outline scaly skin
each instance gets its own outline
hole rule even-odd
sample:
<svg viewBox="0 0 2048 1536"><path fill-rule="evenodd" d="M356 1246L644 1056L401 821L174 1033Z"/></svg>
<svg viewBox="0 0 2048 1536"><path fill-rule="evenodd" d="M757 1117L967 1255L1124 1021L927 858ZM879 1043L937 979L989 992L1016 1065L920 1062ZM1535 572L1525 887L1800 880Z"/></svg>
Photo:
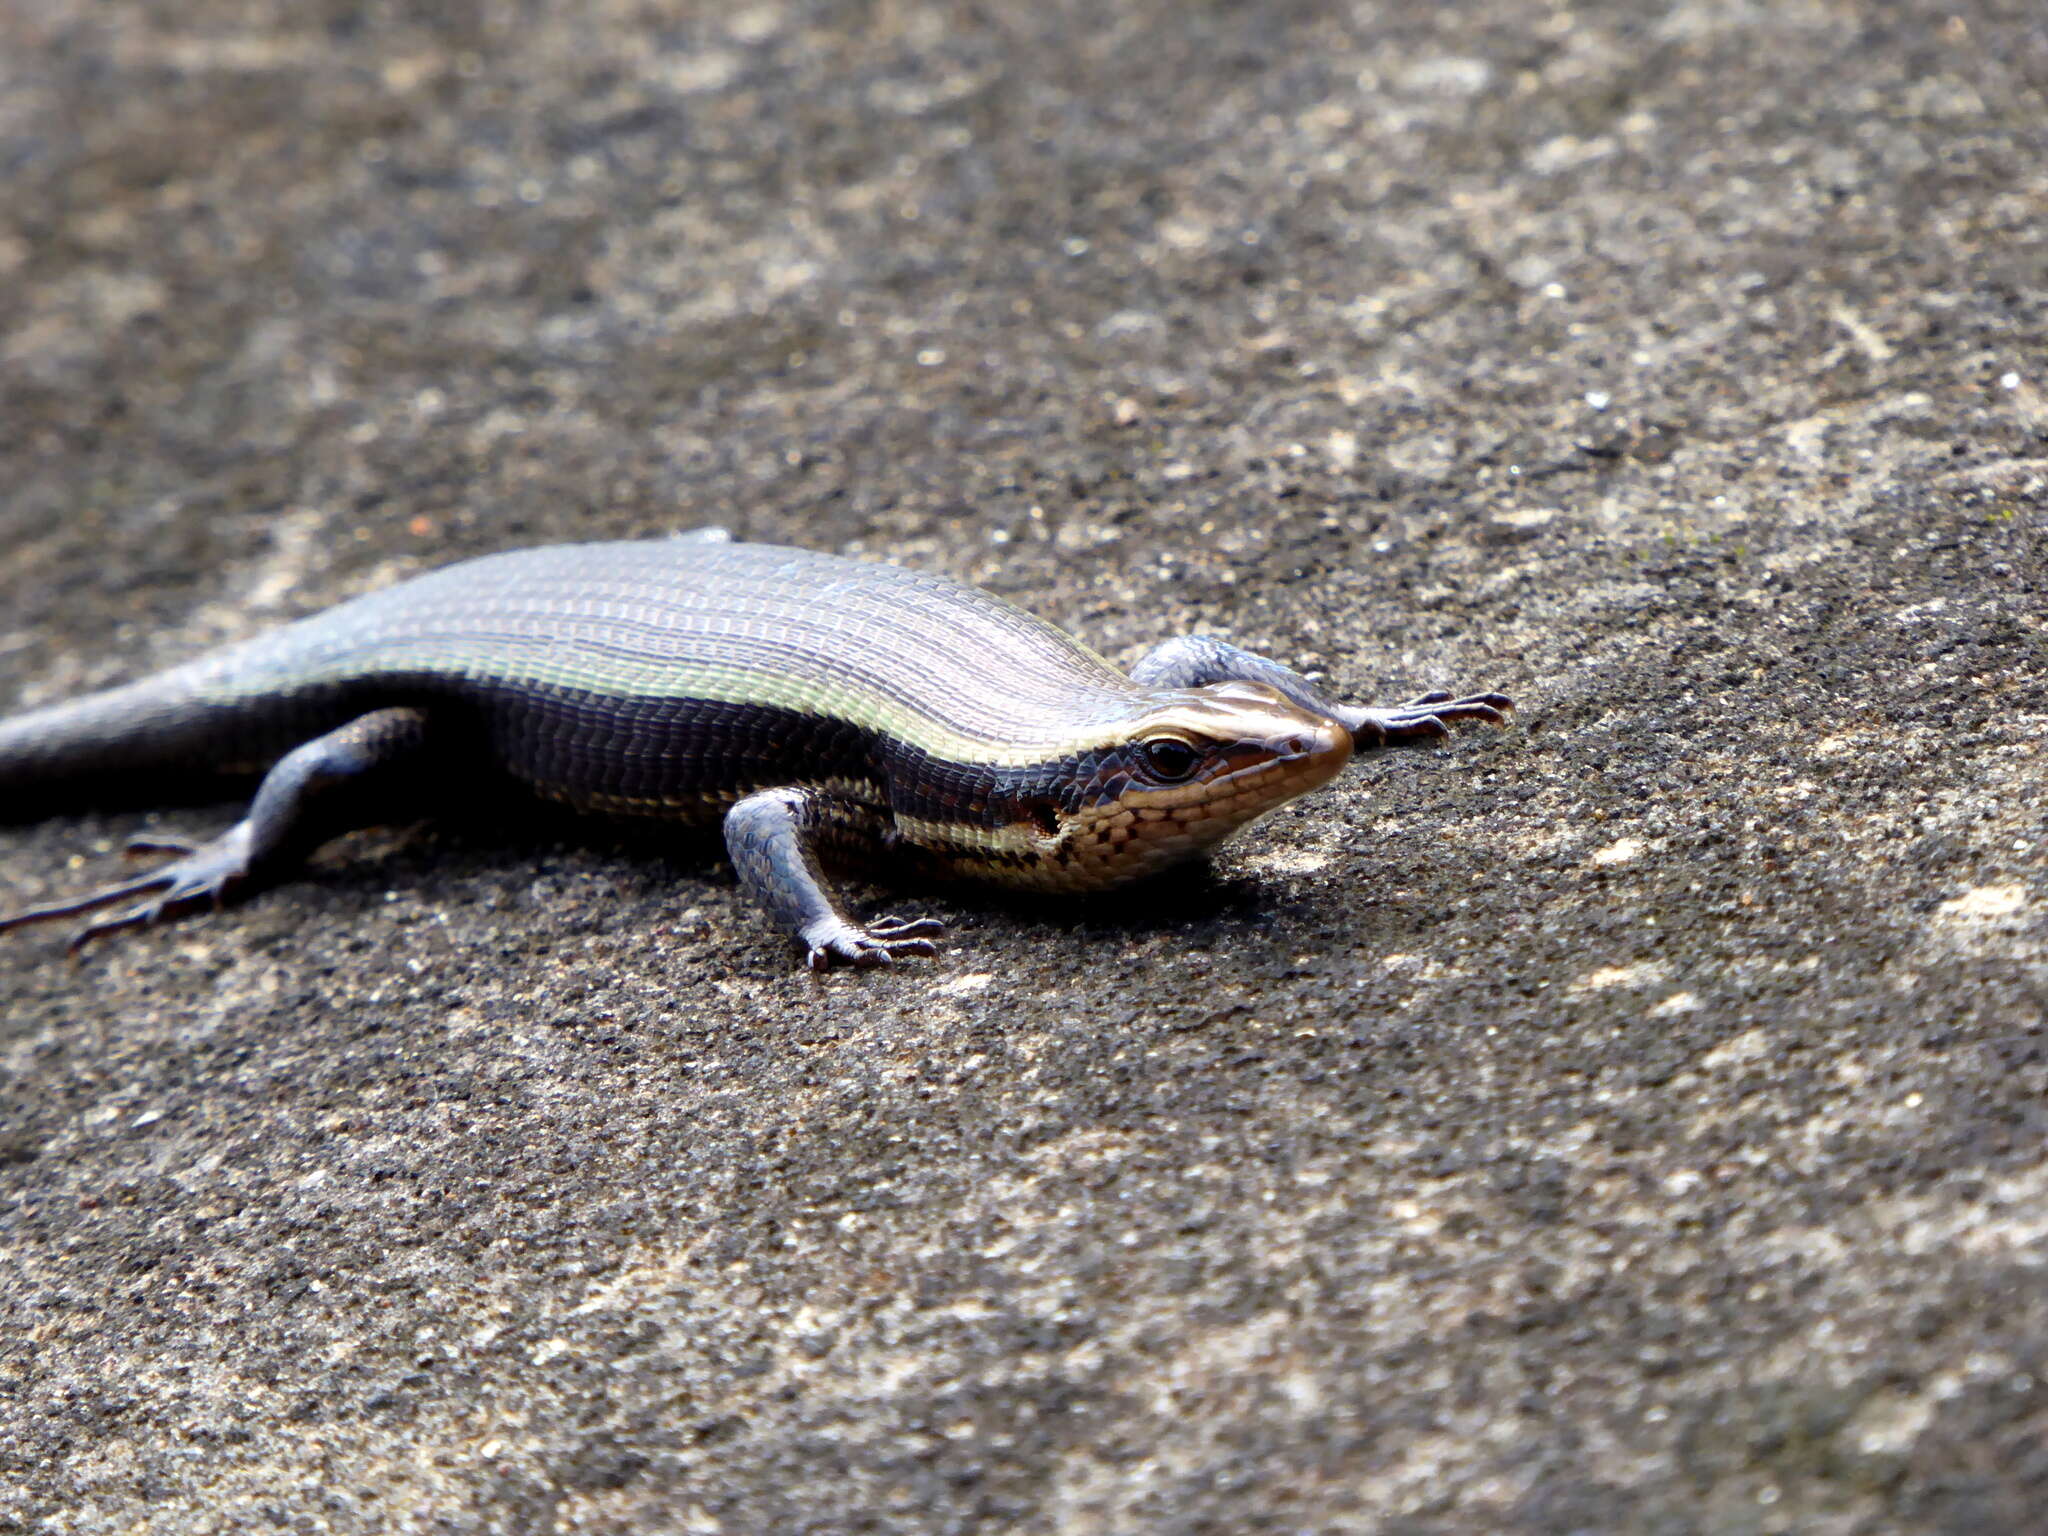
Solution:
<svg viewBox="0 0 2048 1536"><path fill-rule="evenodd" d="M1283 665L1198 636L1165 643L1126 675L1058 629L989 594L932 575L794 549L737 544L712 530L667 541L561 546L491 556L442 569L132 685L0 722L0 814L16 819L73 804L128 804L196 780L264 774L247 817L210 843L171 847L172 860L137 878L0 919L0 929L127 904L81 928L74 942L172 917L276 881L325 837L418 806L428 784L465 791L503 783L583 810L691 821L721 819L740 879L817 966L881 964L934 949L931 919L862 925L845 916L821 878L820 857L894 852L949 873L1053 891L1117 886L1193 856L1275 806L1329 781L1357 751L1441 737L1455 720L1502 721L1507 698L1437 694L1384 711L1337 704Z"/></svg>

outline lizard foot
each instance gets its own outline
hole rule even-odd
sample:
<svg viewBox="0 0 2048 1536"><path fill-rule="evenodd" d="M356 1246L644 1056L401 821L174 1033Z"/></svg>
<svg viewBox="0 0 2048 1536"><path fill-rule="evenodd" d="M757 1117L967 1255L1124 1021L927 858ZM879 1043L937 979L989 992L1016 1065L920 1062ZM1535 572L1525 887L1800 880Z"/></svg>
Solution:
<svg viewBox="0 0 2048 1536"><path fill-rule="evenodd" d="M79 916L122 902L134 902L122 910L90 920L70 937L67 947L75 955L97 937L174 918L204 907L221 905L248 876L250 835L247 823L239 823L220 836L197 846L163 839L138 839L129 845L130 853L173 852L179 857L135 878L109 884L77 898L38 905L0 918L0 933L35 923Z"/></svg>
<svg viewBox="0 0 2048 1536"><path fill-rule="evenodd" d="M817 972L842 964L863 968L892 965L898 955L936 955L935 937L944 933L944 924L935 918L906 919L881 918L863 927L835 919L806 930L800 937L807 948L807 965Z"/></svg>
<svg viewBox="0 0 2048 1536"><path fill-rule="evenodd" d="M1403 705L1385 709L1340 708L1339 717L1352 734L1359 750L1449 737L1451 722L1478 721L1495 725L1505 725L1507 713L1515 708L1511 699L1499 693L1487 693L1458 698L1440 690L1423 695Z"/></svg>

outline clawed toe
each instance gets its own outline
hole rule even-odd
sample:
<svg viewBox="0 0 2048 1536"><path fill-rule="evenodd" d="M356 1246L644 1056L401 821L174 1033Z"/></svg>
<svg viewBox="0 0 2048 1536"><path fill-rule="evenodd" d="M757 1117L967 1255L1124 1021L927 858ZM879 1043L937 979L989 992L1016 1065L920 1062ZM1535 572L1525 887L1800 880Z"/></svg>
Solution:
<svg viewBox="0 0 2048 1536"><path fill-rule="evenodd" d="M1390 740L1437 739L1447 739L1452 733L1444 715L1432 712L1412 717L1407 717L1388 724L1388 735Z"/></svg>
<svg viewBox="0 0 2048 1536"><path fill-rule="evenodd" d="M115 914L97 919L78 928L66 941L66 951L75 957L96 939L119 932L151 925L170 915L165 898L160 896Z"/></svg>
<svg viewBox="0 0 2048 1536"><path fill-rule="evenodd" d="M1387 709L1342 710L1339 717L1352 733L1357 750L1366 751L1385 746L1439 740L1451 735L1451 722L1474 721L1501 726L1514 705L1507 696L1493 692L1456 698L1440 690L1422 695L1404 705Z"/></svg>
<svg viewBox="0 0 2048 1536"><path fill-rule="evenodd" d="M870 938L883 941L891 941L936 937L945 934L945 924L940 920L932 918L917 918L911 919L888 917L876 920L867 925L867 933Z"/></svg>
<svg viewBox="0 0 2048 1536"><path fill-rule="evenodd" d="M864 968L891 967L899 956L931 956L939 952L934 938L944 932L944 923L932 918L905 919L881 918L863 928L846 923L834 931L808 938L807 965L816 972L842 965Z"/></svg>
<svg viewBox="0 0 2048 1536"><path fill-rule="evenodd" d="M0 933L46 921L53 921L85 914L107 905L153 891L164 882L155 874L109 885L79 897L36 905L0 918ZM85 933L90 933L96 925L89 925Z"/></svg>
<svg viewBox="0 0 2048 1536"><path fill-rule="evenodd" d="M131 852L184 852L180 858L134 878L108 884L76 898L45 903L0 918L0 933L41 922L82 916L126 901L134 904L84 923L67 941L67 948L75 956L98 937L150 925L223 901L246 877L247 863L242 842L234 832L203 845L174 844L167 840L138 839L128 845Z"/></svg>
<svg viewBox="0 0 2048 1536"><path fill-rule="evenodd" d="M124 846L123 852L127 855L133 857L161 854L181 856L189 856L198 852L201 844L184 839L168 836L138 835L130 838Z"/></svg>
<svg viewBox="0 0 2048 1536"><path fill-rule="evenodd" d="M1497 725L1504 724L1507 715L1515 709L1514 700L1500 693L1485 693L1454 700L1438 700L1432 712L1441 719L1475 720Z"/></svg>
<svg viewBox="0 0 2048 1536"><path fill-rule="evenodd" d="M1477 700L1466 700L1439 706L1432 711L1432 717L1441 722L1456 721L1477 721L1494 725L1506 725L1507 711L1494 703Z"/></svg>

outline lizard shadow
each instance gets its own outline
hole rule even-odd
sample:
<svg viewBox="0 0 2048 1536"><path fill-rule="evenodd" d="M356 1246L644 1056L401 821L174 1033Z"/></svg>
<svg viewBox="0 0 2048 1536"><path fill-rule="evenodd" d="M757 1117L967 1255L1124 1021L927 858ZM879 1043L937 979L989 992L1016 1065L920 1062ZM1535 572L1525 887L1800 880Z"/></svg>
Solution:
<svg viewBox="0 0 2048 1536"><path fill-rule="evenodd" d="M898 912L916 915L933 900L943 901L953 921L972 924L982 915L1008 915L1078 940L1201 930L1216 932L1263 926L1274 920L1274 893L1269 883L1198 860L1125 887L1100 892L1048 893L940 875L910 860L884 859L872 865L828 858L828 874L851 908L870 916ZM704 882L728 893L738 889L719 826L588 816L548 802L489 797L467 806L442 808L407 832L380 861L379 884L389 884L394 863L425 879L458 866L474 876L532 864L538 850L561 849L618 861L651 881ZM341 878L355 861L345 855L326 872Z"/></svg>
<svg viewBox="0 0 2048 1536"><path fill-rule="evenodd" d="M278 887L308 884L336 893L408 889L430 902L472 881L501 881L548 864L549 854L575 852L582 874L595 873L589 860L616 860L636 899L663 900L663 892L696 881L734 898L738 887L718 825L583 815L566 806L474 785L470 795L421 805L419 813L344 832L322 842L304 866L280 877ZM1009 917L1058 934L1071 946L1125 943L1144 936L1176 932L1202 941L1270 927L1285 907L1268 883L1198 860L1133 885L1102 892L1045 893L949 876L905 859L885 858L876 863L827 859L828 875L853 915L917 914L936 904L956 929L977 928L984 917ZM165 784L163 821L153 814L139 830L147 837L192 834L203 839L226 829L247 805L223 798L238 786Z"/></svg>

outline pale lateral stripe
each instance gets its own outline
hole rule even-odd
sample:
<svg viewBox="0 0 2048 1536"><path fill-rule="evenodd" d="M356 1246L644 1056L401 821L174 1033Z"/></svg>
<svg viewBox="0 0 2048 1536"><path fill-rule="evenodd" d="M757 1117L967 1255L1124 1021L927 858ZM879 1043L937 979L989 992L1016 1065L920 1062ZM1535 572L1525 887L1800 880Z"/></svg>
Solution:
<svg viewBox="0 0 2048 1536"><path fill-rule="evenodd" d="M206 696L223 701L261 692L364 682L378 675L444 676L638 698L690 698L773 707L838 719L951 761L1015 768L1112 745L1154 700L1080 642L998 597L928 574L774 547L666 541L516 552L457 565L340 607L229 654L207 679Z"/></svg>
<svg viewBox="0 0 2048 1536"><path fill-rule="evenodd" d="M1145 712L1146 695L1134 691L1128 713L1122 720L1081 722L1077 729L1027 740L1002 739L961 730L896 701L847 685L852 679L676 661L656 663L616 653L599 664L580 664L574 649L497 639L428 643L412 638L354 644L322 666L281 668L278 680L299 688L347 684L376 673L488 678L498 683L552 687L640 699L672 698L759 705L838 720L901 741L939 760L1018 768L1112 746L1129 739L1129 720ZM220 703L271 692L275 684L254 672L232 674L227 689L204 689L201 696Z"/></svg>

